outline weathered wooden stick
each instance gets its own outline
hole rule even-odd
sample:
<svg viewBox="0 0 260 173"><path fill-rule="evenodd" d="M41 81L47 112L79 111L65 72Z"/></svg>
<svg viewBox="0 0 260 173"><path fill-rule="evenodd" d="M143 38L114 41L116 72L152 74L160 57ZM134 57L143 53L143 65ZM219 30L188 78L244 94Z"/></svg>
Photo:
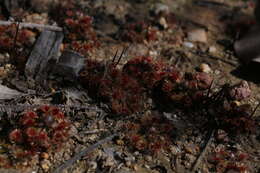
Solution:
<svg viewBox="0 0 260 173"><path fill-rule="evenodd" d="M64 30L61 27L49 25L40 24L30 23L20 23L19 26L21 28L36 28L44 30L58 31L60 32ZM0 25L4 26L13 25L11 24L16 24L17 22L8 21L4 21L0 20Z"/></svg>
<svg viewBox="0 0 260 173"><path fill-rule="evenodd" d="M37 108L44 105L52 106L57 107L61 109L78 109L90 110L98 112L102 112L102 110L100 110L96 107L85 105L72 105L54 104L41 104L43 105L37 104L30 105L28 104L0 104L0 111L3 112L13 112L11 111L17 112L24 111L26 109L32 109Z"/></svg>
<svg viewBox="0 0 260 173"><path fill-rule="evenodd" d="M54 32L52 31L44 30L39 37L36 42L32 51L26 64L25 70L25 74L27 78L31 79L35 79L38 81L43 81L47 75L48 71L48 63L51 59L55 61L58 57L58 55L59 49L63 39L63 33L61 32Z"/></svg>

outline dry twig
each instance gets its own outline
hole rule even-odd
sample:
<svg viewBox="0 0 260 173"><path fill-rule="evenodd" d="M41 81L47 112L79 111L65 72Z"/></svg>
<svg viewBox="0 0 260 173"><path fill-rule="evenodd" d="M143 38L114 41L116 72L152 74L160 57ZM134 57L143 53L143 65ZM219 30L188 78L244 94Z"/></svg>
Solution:
<svg viewBox="0 0 260 173"><path fill-rule="evenodd" d="M82 134L89 135L98 133L103 132L108 130L105 129L94 129L96 130L83 131Z"/></svg>

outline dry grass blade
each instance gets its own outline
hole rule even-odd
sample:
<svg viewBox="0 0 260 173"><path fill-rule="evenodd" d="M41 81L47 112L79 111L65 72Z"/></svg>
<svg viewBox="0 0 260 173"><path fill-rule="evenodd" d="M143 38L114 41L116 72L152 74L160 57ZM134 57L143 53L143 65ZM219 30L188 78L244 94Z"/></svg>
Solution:
<svg viewBox="0 0 260 173"><path fill-rule="evenodd" d="M211 92L214 80L215 79L212 80L207 93L207 98L209 98L210 92Z"/></svg>
<svg viewBox="0 0 260 173"><path fill-rule="evenodd" d="M123 49L117 62L116 65L118 65L121 60L123 56L126 52L129 47L127 47L123 48Z"/></svg>
<svg viewBox="0 0 260 173"><path fill-rule="evenodd" d="M251 114L250 117L253 117L258 108L259 108L260 104L259 102Z"/></svg>
<svg viewBox="0 0 260 173"><path fill-rule="evenodd" d="M112 60L112 62L113 64L116 58L118 53L118 49L117 49L115 54Z"/></svg>
<svg viewBox="0 0 260 173"><path fill-rule="evenodd" d="M204 157L213 139L213 136L215 132L215 129L212 129L208 134L207 139L201 152L194 163L190 170L192 171L190 172L195 172L198 168L201 162L201 161Z"/></svg>
<svg viewBox="0 0 260 173"><path fill-rule="evenodd" d="M102 132L107 131L106 129L94 129L96 130L84 131L83 130L82 134L91 135L89 134L94 134Z"/></svg>
<svg viewBox="0 0 260 173"><path fill-rule="evenodd" d="M53 173L62 173L62 171L72 166L75 162L91 152L101 145L106 143L110 141L116 136L119 134L114 134L112 135L107 137L101 140L87 148L78 153L73 157L67 161L55 170Z"/></svg>

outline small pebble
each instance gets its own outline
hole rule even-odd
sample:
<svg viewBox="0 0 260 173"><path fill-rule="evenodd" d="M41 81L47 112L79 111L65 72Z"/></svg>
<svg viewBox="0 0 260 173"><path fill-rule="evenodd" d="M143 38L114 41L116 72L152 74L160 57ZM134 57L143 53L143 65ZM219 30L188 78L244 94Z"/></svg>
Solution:
<svg viewBox="0 0 260 173"><path fill-rule="evenodd" d="M138 167L136 163L133 167L133 168L136 172L138 169Z"/></svg>
<svg viewBox="0 0 260 173"><path fill-rule="evenodd" d="M145 160L149 162L150 162L154 159L152 157L148 155L149 156L145 156Z"/></svg>
<svg viewBox="0 0 260 173"><path fill-rule="evenodd" d="M213 54L217 52L217 50L215 46L210 46L209 49L209 53L212 53Z"/></svg>
<svg viewBox="0 0 260 173"><path fill-rule="evenodd" d="M172 146L171 145L170 150L173 155L177 155L178 154L181 152L179 148L176 146Z"/></svg>
<svg viewBox="0 0 260 173"><path fill-rule="evenodd" d="M4 55L6 58L10 58L10 54L9 53L5 53Z"/></svg>
<svg viewBox="0 0 260 173"><path fill-rule="evenodd" d="M0 78L2 78L6 76L6 72L4 68L5 67L0 67Z"/></svg>
<svg viewBox="0 0 260 173"><path fill-rule="evenodd" d="M11 69L12 65L10 64L6 64L4 68L7 69Z"/></svg>
<svg viewBox="0 0 260 173"><path fill-rule="evenodd" d="M207 34L205 30L203 29L195 29L189 32L188 33L188 40L194 42L198 42L207 43Z"/></svg>
<svg viewBox="0 0 260 173"><path fill-rule="evenodd" d="M125 144L123 140L119 139L117 141L116 139L116 144L122 146Z"/></svg>
<svg viewBox="0 0 260 173"><path fill-rule="evenodd" d="M131 161L126 161L126 165L127 167L131 167L132 164Z"/></svg>
<svg viewBox="0 0 260 173"><path fill-rule="evenodd" d="M97 166L97 163L95 161L91 161L89 162L89 166L92 170L96 170Z"/></svg>
<svg viewBox="0 0 260 173"><path fill-rule="evenodd" d="M183 42L183 45L188 48L194 48L194 44L190 42Z"/></svg>
<svg viewBox="0 0 260 173"><path fill-rule="evenodd" d="M162 16L159 20L159 24L164 28L162 29L167 29L168 27L168 25L166 19L163 17Z"/></svg>
<svg viewBox="0 0 260 173"><path fill-rule="evenodd" d="M220 72L219 70L215 70L214 72L217 76L218 74L219 76Z"/></svg>
<svg viewBox="0 0 260 173"><path fill-rule="evenodd" d="M43 169L46 173L50 168L50 166L51 164L49 160L43 160L41 163L42 170Z"/></svg>
<svg viewBox="0 0 260 173"><path fill-rule="evenodd" d="M150 56L154 56L153 57L158 55L157 51L150 51L148 52Z"/></svg>
<svg viewBox="0 0 260 173"><path fill-rule="evenodd" d="M184 145L184 150L188 153L194 154L199 150L197 146L193 144L189 143L191 144L188 144Z"/></svg>
<svg viewBox="0 0 260 173"><path fill-rule="evenodd" d="M184 161L183 163L185 167L186 168L190 168L191 166L191 162L189 161Z"/></svg>
<svg viewBox="0 0 260 173"><path fill-rule="evenodd" d="M202 63L199 67L199 71L201 72L210 73L212 71L209 65L205 63Z"/></svg>
<svg viewBox="0 0 260 173"><path fill-rule="evenodd" d="M241 104L241 102L240 102L236 100L232 102L235 106L240 106Z"/></svg>
<svg viewBox="0 0 260 173"><path fill-rule="evenodd" d="M6 73L11 71L15 68L10 64L5 64L4 68Z"/></svg>
<svg viewBox="0 0 260 173"><path fill-rule="evenodd" d="M228 142L228 134L223 130L218 130L216 135L216 139L220 142Z"/></svg>
<svg viewBox="0 0 260 173"><path fill-rule="evenodd" d="M148 169L150 169L150 166L146 164L143 166Z"/></svg>
<svg viewBox="0 0 260 173"><path fill-rule="evenodd" d="M50 158L49 157L49 154L45 152L41 153L41 158L46 159Z"/></svg>
<svg viewBox="0 0 260 173"><path fill-rule="evenodd" d="M140 155L141 154L137 151L135 151L134 154L136 156Z"/></svg>

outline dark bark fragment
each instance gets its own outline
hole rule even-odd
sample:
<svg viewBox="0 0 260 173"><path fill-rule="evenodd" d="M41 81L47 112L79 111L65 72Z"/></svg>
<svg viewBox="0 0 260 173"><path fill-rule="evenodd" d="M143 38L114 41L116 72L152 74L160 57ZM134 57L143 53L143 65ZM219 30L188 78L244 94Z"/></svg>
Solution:
<svg viewBox="0 0 260 173"><path fill-rule="evenodd" d="M54 70L53 73L58 74L61 76L62 76L69 79L76 79L78 76L80 70L83 69L84 65L84 57L80 54L76 52L68 50L67 50L65 51L64 51L59 59L59 60L56 66L53 70Z"/></svg>

